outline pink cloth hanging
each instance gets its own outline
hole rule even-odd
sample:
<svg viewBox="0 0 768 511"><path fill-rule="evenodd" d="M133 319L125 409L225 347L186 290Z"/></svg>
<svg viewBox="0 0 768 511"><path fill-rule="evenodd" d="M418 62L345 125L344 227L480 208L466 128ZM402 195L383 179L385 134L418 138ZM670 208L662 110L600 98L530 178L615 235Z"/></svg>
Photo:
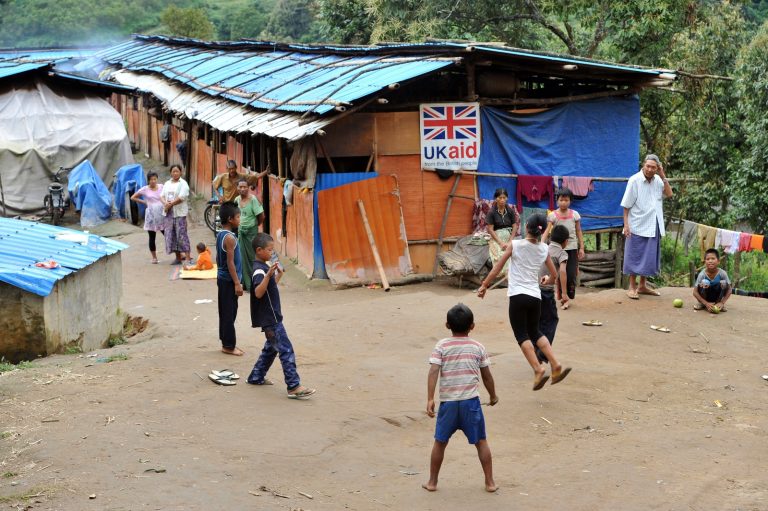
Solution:
<svg viewBox="0 0 768 511"><path fill-rule="evenodd" d="M552 176L543 176L519 175L517 185L517 208L520 213L523 209L523 195L528 201L537 202L542 200L548 196L549 198L549 209L554 211L554 181Z"/></svg>
<svg viewBox="0 0 768 511"><path fill-rule="evenodd" d="M590 191L594 191L593 177L566 176L562 178L562 187L566 187L570 189L574 196L582 197L586 197Z"/></svg>

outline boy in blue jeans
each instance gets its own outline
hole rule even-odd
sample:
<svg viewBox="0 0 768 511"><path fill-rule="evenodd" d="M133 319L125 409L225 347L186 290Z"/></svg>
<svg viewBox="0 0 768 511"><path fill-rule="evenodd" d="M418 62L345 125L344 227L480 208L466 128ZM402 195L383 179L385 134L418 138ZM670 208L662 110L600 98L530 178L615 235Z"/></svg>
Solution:
<svg viewBox="0 0 768 511"><path fill-rule="evenodd" d="M283 325L278 284L283 272L278 263L266 264L272 261L274 250L274 242L272 237L265 233L257 233L252 242L255 254L253 268L250 305L252 326L261 328L266 337L265 345L247 380L248 383L256 385L270 385L274 383L265 377L276 356L279 356L283 371L289 398L295 399L306 398L315 393L316 389L302 386L296 369L295 354L290 340Z"/></svg>
<svg viewBox="0 0 768 511"><path fill-rule="evenodd" d="M448 311L446 326L452 333L452 337L440 340L432 352L429 361L427 414L430 418L435 416L434 394L439 379L440 387L439 392L440 402L430 463L430 474L429 481L421 486L429 491L435 491L437 487L438 477L448 442L453 433L461 428L470 444L475 444L485 477L485 489L489 492L496 492L497 488L492 475L492 456L486 437L485 424L478 391L478 383L481 378L490 395L490 405L494 406L498 401L493 378L489 369L490 361L483 345L469 337L469 333L474 327L472 311L465 304L457 304Z"/></svg>

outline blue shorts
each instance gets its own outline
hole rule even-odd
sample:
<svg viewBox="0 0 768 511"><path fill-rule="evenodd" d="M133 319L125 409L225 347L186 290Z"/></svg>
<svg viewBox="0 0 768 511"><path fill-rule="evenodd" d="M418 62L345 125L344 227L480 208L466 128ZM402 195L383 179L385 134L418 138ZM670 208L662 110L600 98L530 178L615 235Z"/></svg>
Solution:
<svg viewBox="0 0 768 511"><path fill-rule="evenodd" d="M434 437L437 441L447 443L451 436L458 430L462 430L466 436L469 444L476 444L478 441L486 439L486 435L484 418L479 397L466 400L441 402L439 408L436 424L436 429Z"/></svg>

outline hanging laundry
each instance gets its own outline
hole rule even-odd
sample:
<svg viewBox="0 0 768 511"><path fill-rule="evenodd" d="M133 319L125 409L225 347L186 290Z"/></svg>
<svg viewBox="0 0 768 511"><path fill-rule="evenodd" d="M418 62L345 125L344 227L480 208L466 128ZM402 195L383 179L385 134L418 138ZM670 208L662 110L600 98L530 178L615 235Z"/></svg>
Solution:
<svg viewBox="0 0 768 511"><path fill-rule="evenodd" d="M717 228L699 224L698 227L699 243L702 255L707 250L715 247L715 241L717 233Z"/></svg>
<svg viewBox="0 0 768 511"><path fill-rule="evenodd" d="M554 211L554 195L553 190L554 182L552 176L542 176L518 175L517 198L517 207L519 212L523 212L523 195L528 201L538 202L549 196L549 209Z"/></svg>
<svg viewBox="0 0 768 511"><path fill-rule="evenodd" d="M763 252L764 251L763 246L764 240L764 236L762 235L753 234L752 236L751 245L752 250L757 251Z"/></svg>
<svg viewBox="0 0 768 511"><path fill-rule="evenodd" d="M719 228L716 228L716 233L715 237L714 246L715 249L719 249L723 246L721 244L722 234L723 230Z"/></svg>
<svg viewBox="0 0 768 511"><path fill-rule="evenodd" d="M739 246L739 251L751 251L751 245L752 233L745 233L740 233Z"/></svg>
<svg viewBox="0 0 768 511"><path fill-rule="evenodd" d="M486 218L492 207L495 201L484 199L478 199L473 206L472 219L472 232L477 233L486 234Z"/></svg>
<svg viewBox="0 0 768 511"><path fill-rule="evenodd" d="M724 253L730 254L734 254L738 249L740 237L740 233L734 231L722 229L721 232L721 238L720 243Z"/></svg>
<svg viewBox="0 0 768 511"><path fill-rule="evenodd" d="M691 246L693 239L697 236L698 232L698 224L685 220L684 219L682 230L682 240L683 246L687 251L687 248Z"/></svg>
<svg viewBox="0 0 768 511"><path fill-rule="evenodd" d="M589 192L594 190L593 178L589 177L567 176L562 178L562 187L569 188L573 194L575 198L586 198Z"/></svg>
<svg viewBox="0 0 768 511"><path fill-rule="evenodd" d="M763 243L763 252L768 253L768 236L764 236Z"/></svg>

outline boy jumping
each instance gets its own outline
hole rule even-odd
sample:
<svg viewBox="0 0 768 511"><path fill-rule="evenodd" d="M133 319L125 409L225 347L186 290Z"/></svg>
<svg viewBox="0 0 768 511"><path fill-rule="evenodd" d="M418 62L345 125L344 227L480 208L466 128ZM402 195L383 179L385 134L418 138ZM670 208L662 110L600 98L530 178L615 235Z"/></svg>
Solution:
<svg viewBox="0 0 768 511"><path fill-rule="evenodd" d="M478 382L481 377L490 397L490 406L498 403L494 382L489 366L490 361L483 345L469 337L469 333L474 327L472 311L465 304L457 304L448 311L446 326L452 333L452 337L440 340L432 352L429 361L427 414L430 418L435 416L435 405L434 396L438 378L440 383L440 402L430 462L430 479L422 487L429 491L437 490L438 477L448 442L453 433L461 428L470 444L475 444L485 477L485 489L489 492L496 492L497 488L492 475L492 456L486 437L484 418L479 397Z"/></svg>
<svg viewBox="0 0 768 511"><path fill-rule="evenodd" d="M283 325L278 284L283 273L278 263L266 264L273 259L274 247L273 237L265 233L256 233L252 243L255 254L253 268L251 292L251 318L253 327L261 327L266 337L264 347L247 380L248 383L256 385L270 385L274 383L265 377L275 358L279 355L288 392L288 397L293 399L306 398L315 393L315 389L302 386L296 368L295 355L292 344Z"/></svg>

